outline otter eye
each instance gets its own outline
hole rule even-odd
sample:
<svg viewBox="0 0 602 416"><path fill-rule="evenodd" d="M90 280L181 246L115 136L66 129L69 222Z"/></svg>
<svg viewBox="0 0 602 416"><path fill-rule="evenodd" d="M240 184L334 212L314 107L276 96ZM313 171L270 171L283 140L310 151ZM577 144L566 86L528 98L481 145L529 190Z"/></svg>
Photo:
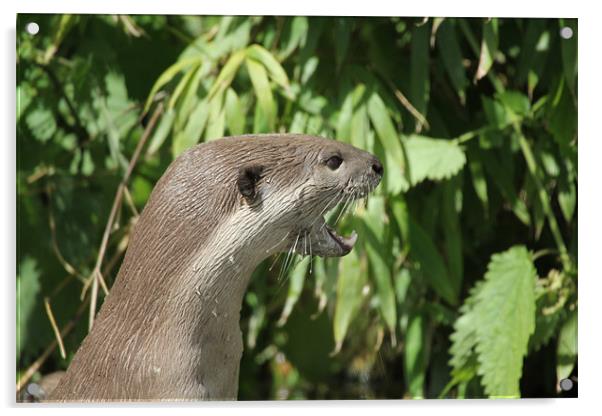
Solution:
<svg viewBox="0 0 602 416"><path fill-rule="evenodd" d="M337 156L332 156L326 161L326 165L332 170L335 170L339 168L343 161L343 159L341 157Z"/></svg>

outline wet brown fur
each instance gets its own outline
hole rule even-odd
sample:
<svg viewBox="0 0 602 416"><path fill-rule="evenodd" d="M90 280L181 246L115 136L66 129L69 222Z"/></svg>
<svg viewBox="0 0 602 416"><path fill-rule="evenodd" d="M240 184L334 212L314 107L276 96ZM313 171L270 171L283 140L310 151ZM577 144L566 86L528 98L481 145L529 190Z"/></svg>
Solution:
<svg viewBox="0 0 602 416"><path fill-rule="evenodd" d="M250 275L259 263L274 252L288 249L293 241L292 226L317 216L336 192L342 192L340 183L323 183L314 171L328 151L343 152L351 170L345 185L372 189L380 178L374 179L369 171L372 155L336 141L299 135L264 135L232 137L198 145L184 153L171 164L156 185L132 233L128 249L117 278L97 317L92 330L81 345L64 377L49 399L58 401L181 400L236 400L242 341L239 326L239 312ZM237 186L241 172L246 166L260 166L254 198L248 199ZM281 206L272 205L276 199Z"/></svg>

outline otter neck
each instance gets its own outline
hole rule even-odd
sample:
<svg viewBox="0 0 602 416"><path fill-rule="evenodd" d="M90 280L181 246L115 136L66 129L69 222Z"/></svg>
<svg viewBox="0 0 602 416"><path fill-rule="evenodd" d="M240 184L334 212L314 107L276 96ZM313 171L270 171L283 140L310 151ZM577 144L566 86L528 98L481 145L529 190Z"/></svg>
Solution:
<svg viewBox="0 0 602 416"><path fill-rule="evenodd" d="M278 250L279 245L286 244L283 233L274 232L275 228L251 221L248 212L249 207L244 207L228 221L221 224L211 235L200 250L192 255L177 280L177 284L171 285L168 299L175 300L163 309L161 321L171 322L168 338L172 340L180 340L177 345L170 340L171 353L180 357L176 362L179 368L174 368L174 362L170 363L171 370L185 374L183 391L190 391L195 398L210 399L236 399L240 360L243 348L242 336L239 326L240 312L244 295L251 275L260 262ZM237 235L235 241L225 236Z"/></svg>

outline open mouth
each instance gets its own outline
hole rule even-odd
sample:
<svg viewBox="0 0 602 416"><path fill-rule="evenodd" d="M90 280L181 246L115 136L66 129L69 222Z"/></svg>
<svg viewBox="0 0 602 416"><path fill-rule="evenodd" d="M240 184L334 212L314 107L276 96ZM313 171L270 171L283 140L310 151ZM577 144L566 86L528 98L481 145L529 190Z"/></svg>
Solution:
<svg viewBox="0 0 602 416"><path fill-rule="evenodd" d="M358 234L353 230L349 236L340 235L335 229L333 225L328 224L323 216L320 216L306 231L303 235L304 241L298 246L296 251L300 254L305 255L309 254L316 255L323 257L339 257L348 254L353 248L358 238ZM344 204L339 204L328 211L333 215L338 214L335 220L329 222L336 224L350 209L355 204L349 204L358 200L354 198L353 200L349 200ZM337 210L338 205L341 211Z"/></svg>
<svg viewBox="0 0 602 416"><path fill-rule="evenodd" d="M356 242L358 236L354 229L349 237L345 237L338 234L335 229L328 225L329 224L324 224L324 227L332 239L346 252L345 254L349 253L354 246Z"/></svg>

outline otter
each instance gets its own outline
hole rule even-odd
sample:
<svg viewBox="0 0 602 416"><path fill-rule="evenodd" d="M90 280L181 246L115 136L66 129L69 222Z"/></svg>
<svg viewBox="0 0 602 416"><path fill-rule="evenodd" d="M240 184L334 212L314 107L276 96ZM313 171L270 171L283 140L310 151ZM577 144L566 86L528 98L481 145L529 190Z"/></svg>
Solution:
<svg viewBox="0 0 602 416"><path fill-rule="evenodd" d="M253 271L266 257L291 250L301 255L344 256L352 250L357 238L355 231L348 237L341 236L326 223L323 215L340 203L365 197L380 183L384 168L375 156L345 143L319 137L289 134L269 134L229 137L197 145L183 153L171 163L154 188L132 232L130 243L114 284L102 306L91 330L76 353L66 373L50 396L48 401L199 400L237 400L240 360L243 348L239 322L243 296Z"/></svg>

